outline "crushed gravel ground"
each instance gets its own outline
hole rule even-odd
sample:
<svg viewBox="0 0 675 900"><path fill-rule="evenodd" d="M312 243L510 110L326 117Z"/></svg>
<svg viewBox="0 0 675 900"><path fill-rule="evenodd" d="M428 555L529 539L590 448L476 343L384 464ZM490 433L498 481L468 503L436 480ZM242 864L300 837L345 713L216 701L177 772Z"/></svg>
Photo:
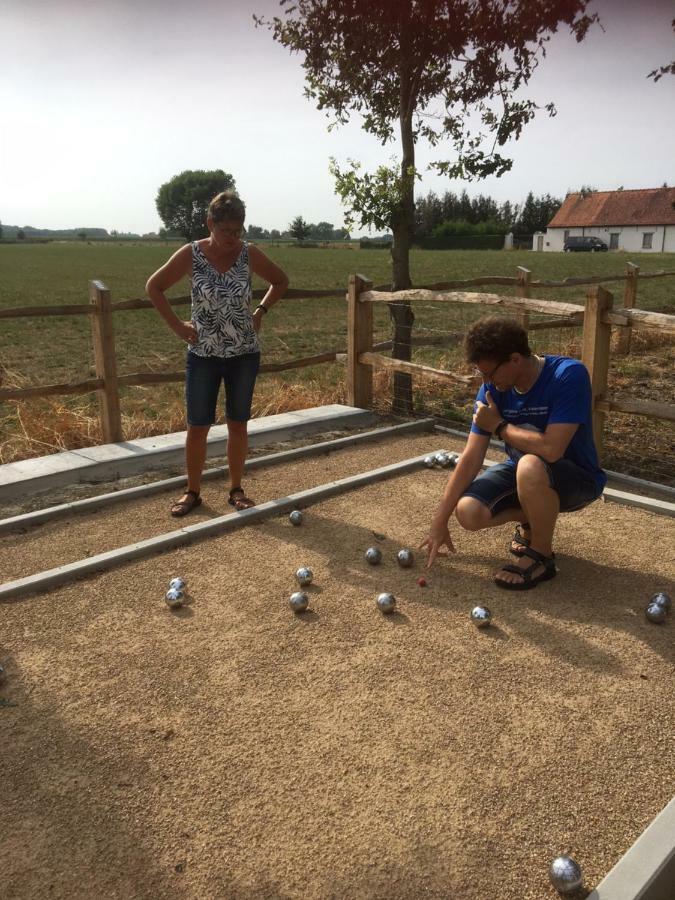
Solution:
<svg viewBox="0 0 675 900"><path fill-rule="evenodd" d="M331 499L306 511L304 525L294 529L285 516L0 607L2 621L0 660L8 672L0 691L0 752L3 763L2 895L7 898L162 898L168 900L314 898L497 900L544 900L558 896L547 882L551 857L568 851L583 865L589 890L601 879L675 793L675 774L669 764L675 730L675 659L672 615L663 627L645 621L644 603L658 588L673 591L675 524L672 519L602 502L560 519L557 536L558 577L525 594L499 591L490 578L506 557L510 526L479 534L452 529L459 552L425 572L421 557L409 571L395 564L396 549L420 544L447 473L425 470ZM167 495L3 537L0 547L3 581L174 528ZM437 448L462 449L450 439L429 434L368 445L251 474L245 485L259 502ZM286 605L300 564L315 570L309 612L296 617ZM189 579L190 603L172 614L161 598L174 573ZM206 503L191 521L227 512L225 484L207 484ZM469 611L478 601L491 607L495 624L481 632L469 622ZM398 612L386 618L374 606L380 590L394 591ZM362 553L375 542L384 553L381 567L368 567Z"/></svg>

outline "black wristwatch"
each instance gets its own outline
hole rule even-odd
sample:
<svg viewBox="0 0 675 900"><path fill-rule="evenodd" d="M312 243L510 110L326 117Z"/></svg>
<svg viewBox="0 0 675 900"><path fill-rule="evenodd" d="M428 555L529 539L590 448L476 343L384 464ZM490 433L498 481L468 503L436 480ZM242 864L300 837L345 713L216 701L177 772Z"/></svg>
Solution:
<svg viewBox="0 0 675 900"><path fill-rule="evenodd" d="M498 440L502 440L501 432L506 426L508 424L506 420L502 419L499 423L494 430L494 434Z"/></svg>
<svg viewBox="0 0 675 900"><path fill-rule="evenodd" d="M268 313L269 309L262 304L260 304L256 307L256 311L258 310L262 310L266 315Z"/></svg>

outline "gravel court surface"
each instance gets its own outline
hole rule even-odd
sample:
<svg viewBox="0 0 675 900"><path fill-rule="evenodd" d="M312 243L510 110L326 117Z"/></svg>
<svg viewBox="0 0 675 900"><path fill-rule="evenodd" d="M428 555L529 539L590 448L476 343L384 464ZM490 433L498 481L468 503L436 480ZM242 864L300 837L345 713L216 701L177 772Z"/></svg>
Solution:
<svg viewBox="0 0 675 900"><path fill-rule="evenodd" d="M658 588L672 589L673 520L601 502L560 520L557 545L559 577L529 593L504 593L491 584L491 574L504 560L510 527L476 535L453 530L459 552L427 572L428 588L417 587L422 561L409 571L396 566L395 550L420 543L446 473L423 471L332 499L306 511L304 526L295 529L283 517L3 606L2 661L7 670L0 736L5 788L2 861L6 897L235 898L439 898L531 900L557 896L547 883L548 862L557 852L570 851L583 866L589 888L600 880L675 792L675 777L667 764L675 728L673 624L653 626L644 619L643 603ZM315 573L309 612L295 617L286 605L299 565L310 565ZM179 573L189 578L191 604L175 614L161 600L168 578ZM467 619L476 601L489 604L496 624L480 632ZM386 618L375 609L375 595L386 588L398 596L398 613ZM376 542L384 552L383 566L372 568L363 561L364 548ZM381 454L360 469L383 463Z"/></svg>
<svg viewBox="0 0 675 900"><path fill-rule="evenodd" d="M24 532L0 535L0 571L3 581L9 581L122 546L234 511L227 503L229 483L221 478L202 484L203 504L186 517L174 518L168 512L173 501L182 495L180 489L122 503L93 512L73 515L30 528ZM294 462L251 471L244 479L243 485L251 497L260 503L385 465L445 447L461 451L464 443L431 433L379 441ZM428 473L438 484L439 495L447 473L440 470Z"/></svg>

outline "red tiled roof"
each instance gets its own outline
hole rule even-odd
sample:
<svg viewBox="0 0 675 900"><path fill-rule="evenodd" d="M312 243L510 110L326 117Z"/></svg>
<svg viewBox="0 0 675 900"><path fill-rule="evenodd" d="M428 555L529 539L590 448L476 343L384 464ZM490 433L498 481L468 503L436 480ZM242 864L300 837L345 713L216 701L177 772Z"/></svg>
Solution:
<svg viewBox="0 0 675 900"><path fill-rule="evenodd" d="M675 225L675 188L648 189L596 192L583 196L579 193L569 194L547 227L555 228L632 225Z"/></svg>

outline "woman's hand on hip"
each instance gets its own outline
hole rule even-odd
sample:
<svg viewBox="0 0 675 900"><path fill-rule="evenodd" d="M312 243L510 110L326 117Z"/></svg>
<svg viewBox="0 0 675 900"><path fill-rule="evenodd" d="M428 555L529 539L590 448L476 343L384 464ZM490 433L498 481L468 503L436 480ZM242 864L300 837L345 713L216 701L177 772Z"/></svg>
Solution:
<svg viewBox="0 0 675 900"><path fill-rule="evenodd" d="M262 319L264 314L259 307L257 308L252 315L252 319L254 330L257 334L260 330Z"/></svg>
<svg viewBox="0 0 675 900"><path fill-rule="evenodd" d="M192 322L187 322L181 321L174 329L174 330L178 337L192 345L198 341L198 334L196 329Z"/></svg>

